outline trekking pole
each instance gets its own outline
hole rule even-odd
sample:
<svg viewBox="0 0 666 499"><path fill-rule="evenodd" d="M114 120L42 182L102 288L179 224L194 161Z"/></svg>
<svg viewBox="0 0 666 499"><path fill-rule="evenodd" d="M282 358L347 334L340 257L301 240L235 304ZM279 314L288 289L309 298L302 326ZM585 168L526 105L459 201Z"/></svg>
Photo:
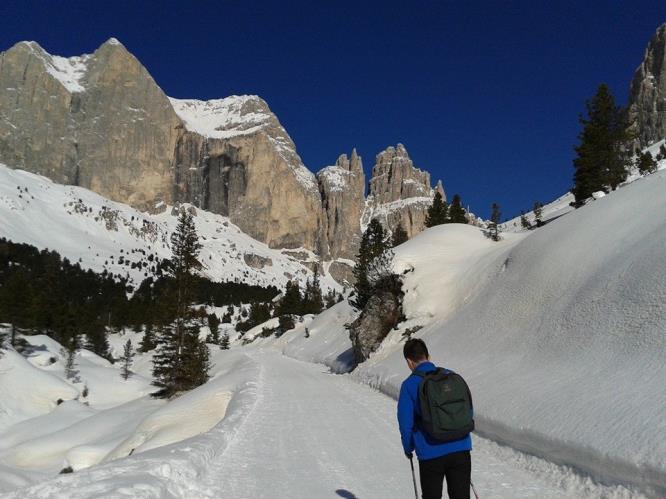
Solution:
<svg viewBox="0 0 666 499"><path fill-rule="evenodd" d="M475 499L479 499L479 497L473 484L470 479L470 484L475 497Z"/></svg>
<svg viewBox="0 0 666 499"><path fill-rule="evenodd" d="M418 499L418 493L416 481L414 468L413 463L413 457L410 456L410 462L412 475L414 488L415 496L416 499Z"/></svg>

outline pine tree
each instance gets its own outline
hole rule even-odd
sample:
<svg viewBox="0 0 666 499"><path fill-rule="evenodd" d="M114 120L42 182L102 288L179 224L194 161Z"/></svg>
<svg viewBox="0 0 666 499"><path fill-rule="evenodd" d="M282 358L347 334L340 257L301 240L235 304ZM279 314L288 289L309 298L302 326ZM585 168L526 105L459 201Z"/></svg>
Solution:
<svg viewBox="0 0 666 499"><path fill-rule="evenodd" d="M531 227L531 225L528 220L524 212L525 211L521 211L521 215L520 220L522 228L526 229L530 229Z"/></svg>
<svg viewBox="0 0 666 499"><path fill-rule="evenodd" d="M392 247L396 248L395 247L407 241L408 239L408 235L402 225L402 222L399 222L395 229L393 230L392 241ZM440 197L441 199L441 194Z"/></svg>
<svg viewBox="0 0 666 499"><path fill-rule="evenodd" d="M533 206L533 211L535 218L536 226L539 227L543 225L542 218L543 204L538 201L536 201Z"/></svg>
<svg viewBox="0 0 666 499"><path fill-rule="evenodd" d="M224 350L226 350L230 348L230 340L228 332L225 332L222 337L220 343L220 348Z"/></svg>
<svg viewBox="0 0 666 499"><path fill-rule="evenodd" d="M573 191L577 207L581 205L595 192L602 190L608 192L609 188L614 190L627 178L627 169L630 163L628 142L631 138L628 128L626 113L623 109L615 105L614 99L607 86L603 84L598 87L596 95L586 103L587 117L580 116L579 120L583 128L578 137L581 142L575 148L577 156L574 160L575 171Z"/></svg>
<svg viewBox="0 0 666 499"><path fill-rule="evenodd" d="M75 335L69 339L65 346L60 352L62 357L64 357L64 372L65 378L74 382L80 382L79 373L76 367L76 353L79 347L78 339Z"/></svg>
<svg viewBox="0 0 666 499"><path fill-rule="evenodd" d="M490 238L495 241L500 241L499 228L499 223L501 215L500 209L498 203L492 203L492 211L490 225L489 227L490 231Z"/></svg>
<svg viewBox="0 0 666 499"><path fill-rule="evenodd" d="M121 376L125 381L132 375L131 368L133 360L135 354L132 345L131 340L128 339L124 346L123 354L120 358L122 363L121 368Z"/></svg>
<svg viewBox="0 0 666 499"><path fill-rule="evenodd" d="M320 314L324 306L319 277L318 273L318 269L315 269L314 275L312 280L308 279L306 283L306 287L303 300L303 304L304 312L308 314Z"/></svg>
<svg viewBox="0 0 666 499"><path fill-rule="evenodd" d="M210 369L209 351L205 342L200 341L199 336L199 327L195 325L189 325L186 329L182 352L182 369L180 372L181 378L177 381L182 390L189 390L201 385L208 381L209 377L208 373Z"/></svg>
<svg viewBox="0 0 666 499"><path fill-rule="evenodd" d="M387 250L389 246L384 228L378 220L373 218L363 234L360 245L353 273L355 280L354 288L355 296L351 303L356 309L362 309L365 305L372 294L372 288L368 276L369 267L371 262L377 257Z"/></svg>
<svg viewBox="0 0 666 499"><path fill-rule="evenodd" d="M5 283L0 288L0 308L4 313L6 319L10 324L10 330L9 341L10 345L16 347L17 343L17 334L20 333L21 329L26 327L28 320L27 312L30 305L30 294L28 274L20 268L10 273Z"/></svg>
<svg viewBox="0 0 666 499"><path fill-rule="evenodd" d="M443 201L442 194L438 191L436 191L432 203L427 212L425 222L425 227L432 227L438 225L443 224L448 222L448 208L446 202Z"/></svg>
<svg viewBox="0 0 666 499"><path fill-rule="evenodd" d="M326 309L330 308L339 302L339 295L333 289L329 289L324 298L325 303L325 307Z"/></svg>
<svg viewBox="0 0 666 499"><path fill-rule="evenodd" d="M199 268L198 256L201 246L197 235L193 217L187 210L181 210L175 232L171 235L172 257L165 265L165 272L172 280L171 286L167 286L175 309L175 320L173 324L165 325L158 339L159 349L153 357L153 366L154 384L162 389L158 394L162 396L169 396L179 391L188 390L200 385L208 379L208 351L205 342L200 341L197 327L193 326L195 315L192 310L192 305L195 298L195 281L194 270Z"/></svg>
<svg viewBox="0 0 666 499"><path fill-rule="evenodd" d="M467 224L466 212L462 205L461 199L459 195L455 194L452 200L452 202L449 208L449 219L451 223L456 223Z"/></svg>
<svg viewBox="0 0 666 499"><path fill-rule="evenodd" d="M88 323L86 331L86 341L85 348L100 356L109 360L112 360L106 328L102 322L98 317L93 317L86 321Z"/></svg>
<svg viewBox="0 0 666 499"><path fill-rule="evenodd" d="M209 331L210 329L210 333L207 339L207 343L212 343L218 345L220 344L219 328L220 320L215 313L212 313L207 316Z"/></svg>
<svg viewBox="0 0 666 499"><path fill-rule="evenodd" d="M279 317L279 321L278 326L280 331L280 335L292 329L294 329L295 325L294 319L292 315L283 315Z"/></svg>
<svg viewBox="0 0 666 499"><path fill-rule="evenodd" d="M661 144L657 157L656 156L657 161L662 161L666 159L666 144Z"/></svg>
<svg viewBox="0 0 666 499"><path fill-rule="evenodd" d="M152 322L147 322L145 329L144 334L139 346L139 352L144 353L155 349L157 345Z"/></svg>
<svg viewBox="0 0 666 499"><path fill-rule="evenodd" d="M647 151L643 153L639 153L637 160L637 166L640 173L644 175L657 171L657 163L650 152Z"/></svg>
<svg viewBox="0 0 666 499"><path fill-rule="evenodd" d="M300 288L298 284L289 280L286 284L285 291L278 304L277 311L278 315L285 315L289 314L298 315L302 315L305 313L303 309L303 298L301 295Z"/></svg>

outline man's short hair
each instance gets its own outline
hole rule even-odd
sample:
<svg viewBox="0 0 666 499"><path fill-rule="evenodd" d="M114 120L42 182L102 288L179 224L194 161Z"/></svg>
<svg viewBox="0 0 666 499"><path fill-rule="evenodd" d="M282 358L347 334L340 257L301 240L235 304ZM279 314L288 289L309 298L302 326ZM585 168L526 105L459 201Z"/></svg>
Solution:
<svg viewBox="0 0 666 499"><path fill-rule="evenodd" d="M410 339L404 344L403 352L405 359L409 359L415 362L417 362L428 359L429 355L427 347L424 341L415 337L414 339Z"/></svg>

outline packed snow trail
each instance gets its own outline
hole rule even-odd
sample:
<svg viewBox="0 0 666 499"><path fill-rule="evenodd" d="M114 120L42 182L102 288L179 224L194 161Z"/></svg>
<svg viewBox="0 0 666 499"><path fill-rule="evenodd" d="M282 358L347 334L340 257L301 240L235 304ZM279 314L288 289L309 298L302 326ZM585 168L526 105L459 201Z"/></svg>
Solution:
<svg viewBox="0 0 666 499"><path fill-rule="evenodd" d="M42 477L44 481L22 487L23 480L13 472L5 478L17 480L14 489L0 494L10 499L43 498L88 499L92 497L117 498L287 498L291 499L340 498L380 499L413 497L410 467L401 447L397 427L395 401L349 376L330 374L325 366L287 358L273 347L251 347L220 352L216 360L227 369L208 383L225 385L234 393L223 420L207 432L182 441L90 467L70 474ZM474 436L473 479L481 499L568 498L622 499L643 497L623 487L603 487L564 468ZM206 391L208 384L190 393ZM7 471L0 464L0 478Z"/></svg>
<svg viewBox="0 0 666 499"><path fill-rule="evenodd" d="M414 495L409 463L403 454L397 427L395 401L380 393L345 376L330 374L325 367L288 358L269 350L249 349L245 351L262 365L255 405L213 469L208 469L206 480L216 481L207 485L220 489L225 498L324 498L328 497L387 498L408 498ZM571 497L554 481L527 470L524 459L520 464L517 454L476 438L473 454L473 480L482 498Z"/></svg>

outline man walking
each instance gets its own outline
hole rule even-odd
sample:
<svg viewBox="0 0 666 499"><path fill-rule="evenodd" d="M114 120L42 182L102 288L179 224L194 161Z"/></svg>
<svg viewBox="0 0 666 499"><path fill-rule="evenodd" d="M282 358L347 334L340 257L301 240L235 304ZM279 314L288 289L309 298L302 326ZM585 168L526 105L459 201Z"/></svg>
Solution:
<svg viewBox="0 0 666 499"><path fill-rule="evenodd" d="M461 383L469 399L468 420L472 419L471 396L463 379L447 370L440 370L431 362L425 342L420 339L410 339L405 343L403 351L407 364L412 373L402 384L398 402L398 420L403 448L406 456L411 460L415 449L419 464L420 480L423 499L438 499L442 498L443 481L446 477L448 497L452 499L470 499L471 461L471 439L468 426L462 426L462 433L450 432L454 439L446 438L434 438L431 433L435 433L441 437L447 433L433 429L432 418L423 416L423 403L419 394L422 382L427 380L433 383L445 376L440 393L455 391L457 387L450 383ZM435 393L437 389L431 389L429 393ZM425 397L424 393L421 389L421 398ZM454 377L459 379L449 380Z"/></svg>

